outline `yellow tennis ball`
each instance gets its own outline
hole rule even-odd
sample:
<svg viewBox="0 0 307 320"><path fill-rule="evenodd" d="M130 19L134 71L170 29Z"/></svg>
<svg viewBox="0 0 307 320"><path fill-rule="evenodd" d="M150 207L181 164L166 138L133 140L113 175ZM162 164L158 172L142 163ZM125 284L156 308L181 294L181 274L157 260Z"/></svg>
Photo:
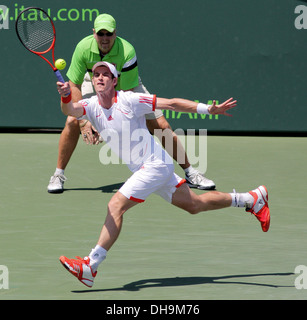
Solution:
<svg viewBox="0 0 307 320"><path fill-rule="evenodd" d="M63 70L66 66L66 61L63 59L57 59L55 62L55 67L59 70Z"/></svg>

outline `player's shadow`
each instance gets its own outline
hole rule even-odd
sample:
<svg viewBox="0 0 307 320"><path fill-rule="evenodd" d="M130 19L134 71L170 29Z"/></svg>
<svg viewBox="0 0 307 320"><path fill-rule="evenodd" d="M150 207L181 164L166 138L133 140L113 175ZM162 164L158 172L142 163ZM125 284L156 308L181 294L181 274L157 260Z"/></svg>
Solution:
<svg viewBox="0 0 307 320"><path fill-rule="evenodd" d="M254 278L268 276L289 276L294 274L292 273L264 273L262 274L255 274L235 275L231 275L215 277L184 277L162 278L145 279L129 283L117 288L101 289L79 290L71 291L74 293L104 292L113 291L138 291L147 288L157 288L169 287L186 286L206 284L225 284L230 285L236 284L254 286L259 286L276 288L285 287L293 287L295 286L283 285L279 285L267 283L262 283L243 280L247 278ZM242 280L233 280L238 278Z"/></svg>
<svg viewBox="0 0 307 320"><path fill-rule="evenodd" d="M101 192L106 193L114 193L118 191L120 187L125 183L123 182L119 182L121 183L117 183L103 186L99 187L87 188L89 187L71 188L65 188L64 191L81 191L79 190L88 191L97 191L101 190Z"/></svg>

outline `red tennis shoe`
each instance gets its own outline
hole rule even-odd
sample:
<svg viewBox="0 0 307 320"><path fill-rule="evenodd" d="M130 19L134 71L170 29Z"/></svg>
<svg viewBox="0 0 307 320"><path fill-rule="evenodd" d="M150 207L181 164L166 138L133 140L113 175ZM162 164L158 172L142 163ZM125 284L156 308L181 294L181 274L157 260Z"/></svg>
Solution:
<svg viewBox="0 0 307 320"><path fill-rule="evenodd" d="M82 258L78 257L75 257L78 259L69 259L65 256L61 256L59 259L63 266L73 275L78 278L78 280L88 287L92 287L93 285L94 279L98 271L94 272L93 273L91 266L89 265L90 261L89 257Z"/></svg>
<svg viewBox="0 0 307 320"><path fill-rule="evenodd" d="M268 205L268 192L266 187L264 186L259 186L258 188L249 192L252 196L253 196L254 200L252 207L250 209L246 209L247 212L251 212L252 215L253 213L260 222L263 231L266 232L269 230L270 224L270 211Z"/></svg>

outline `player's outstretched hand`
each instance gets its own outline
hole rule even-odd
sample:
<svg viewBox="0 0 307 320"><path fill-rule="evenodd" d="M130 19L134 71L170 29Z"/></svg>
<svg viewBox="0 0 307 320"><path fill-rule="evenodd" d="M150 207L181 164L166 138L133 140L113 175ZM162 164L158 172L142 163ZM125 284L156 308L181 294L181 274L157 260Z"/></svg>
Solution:
<svg viewBox="0 0 307 320"><path fill-rule="evenodd" d="M86 144L95 145L97 145L103 141L100 137L99 133L98 132L92 125L89 121L86 124L81 127L80 128L81 133L83 140Z"/></svg>
<svg viewBox="0 0 307 320"><path fill-rule="evenodd" d="M228 110L235 107L237 102L237 100L233 100L233 98L231 98L220 104L217 105L215 100L214 100L212 105L209 108L209 113L212 114L221 114L227 116L232 116L231 114L227 113Z"/></svg>
<svg viewBox="0 0 307 320"><path fill-rule="evenodd" d="M63 97L64 97L70 94L70 87L69 82L61 83L63 82L57 82L57 87L59 94Z"/></svg>

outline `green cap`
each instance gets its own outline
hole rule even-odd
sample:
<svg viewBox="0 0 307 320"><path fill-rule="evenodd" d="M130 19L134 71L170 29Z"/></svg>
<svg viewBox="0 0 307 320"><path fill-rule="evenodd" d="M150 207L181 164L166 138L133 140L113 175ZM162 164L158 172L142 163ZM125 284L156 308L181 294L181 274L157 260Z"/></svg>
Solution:
<svg viewBox="0 0 307 320"><path fill-rule="evenodd" d="M104 29L110 32L114 32L114 31L116 28L116 22L114 18L111 15L107 14L102 14L98 16L97 17L94 22L94 28L96 33L103 29Z"/></svg>

